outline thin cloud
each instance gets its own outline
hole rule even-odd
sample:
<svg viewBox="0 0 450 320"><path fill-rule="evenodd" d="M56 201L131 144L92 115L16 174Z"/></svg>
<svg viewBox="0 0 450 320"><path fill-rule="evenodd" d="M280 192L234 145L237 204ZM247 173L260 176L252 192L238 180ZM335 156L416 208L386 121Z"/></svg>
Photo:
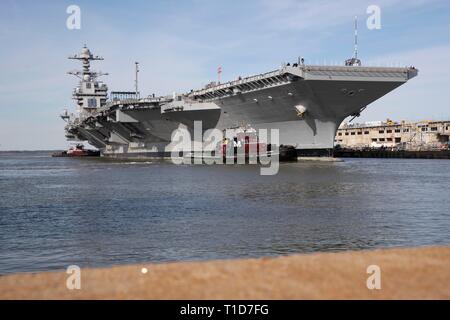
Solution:
<svg viewBox="0 0 450 320"><path fill-rule="evenodd" d="M307 0L303 1L291 0L279 0L275 1L269 0L265 0L262 4L262 13L260 17L261 21L265 21L272 28L283 30L292 30L298 31L307 30L313 30L317 31L330 28L339 24L348 23L350 18L356 15L366 18L366 10L369 5L377 5L383 10L403 11L425 5L430 6L434 4L442 3L442 1L424 0L407 1L395 0L379 0L374 3L373 1L349 0L338 1L316 0Z"/></svg>

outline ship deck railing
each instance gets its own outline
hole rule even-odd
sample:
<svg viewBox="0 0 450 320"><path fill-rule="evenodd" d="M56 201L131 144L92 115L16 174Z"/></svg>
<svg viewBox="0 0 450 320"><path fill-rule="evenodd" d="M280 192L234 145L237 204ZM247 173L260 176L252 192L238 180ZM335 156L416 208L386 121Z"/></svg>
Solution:
<svg viewBox="0 0 450 320"><path fill-rule="evenodd" d="M135 98L108 101L105 105L98 109L98 111L104 111L109 109L114 106L127 105L137 105L137 106L141 104L157 104L165 102L168 102L172 100L174 100L170 98L165 96L163 97L151 97L135 99Z"/></svg>
<svg viewBox="0 0 450 320"><path fill-rule="evenodd" d="M257 89L257 86L252 89L252 83L266 85L270 85L274 83L270 79L278 80L282 81L285 74L293 72L293 68L300 71L301 73L316 72L320 73L337 72L343 75L368 74L375 73L379 76L384 76L392 74L407 73L409 78L417 75L417 70L413 67L385 67L363 66L349 66L311 65L297 64L291 65L287 65L284 65L279 69L268 72L231 81L221 84L213 84L207 87L197 90L192 91L187 95L194 98L199 98L214 99L229 92L230 89L236 87L240 89L244 86L245 91L255 89ZM249 87L248 90L245 86Z"/></svg>
<svg viewBox="0 0 450 320"><path fill-rule="evenodd" d="M245 85L245 84L274 77L280 77L279 80L281 80L281 77L284 73L282 69L272 71L268 72L231 81L221 84L216 85L198 90L192 91L188 96L200 96L210 92L215 91L225 90L233 87L237 87L240 85Z"/></svg>

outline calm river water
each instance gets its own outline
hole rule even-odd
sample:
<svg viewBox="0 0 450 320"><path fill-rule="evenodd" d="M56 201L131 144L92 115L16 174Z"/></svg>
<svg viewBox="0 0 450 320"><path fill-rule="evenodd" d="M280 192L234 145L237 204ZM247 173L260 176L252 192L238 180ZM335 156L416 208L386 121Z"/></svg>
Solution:
<svg viewBox="0 0 450 320"><path fill-rule="evenodd" d="M168 162L123 162L100 159L50 158L49 152L1 152L0 157L0 274L62 269L73 263L82 267L95 267L134 263L253 257L312 252L368 249L384 247L450 244L450 160L392 159L346 159L342 162L315 162L311 161L281 164L279 174L272 176L260 176L258 166L239 165L174 165Z"/></svg>

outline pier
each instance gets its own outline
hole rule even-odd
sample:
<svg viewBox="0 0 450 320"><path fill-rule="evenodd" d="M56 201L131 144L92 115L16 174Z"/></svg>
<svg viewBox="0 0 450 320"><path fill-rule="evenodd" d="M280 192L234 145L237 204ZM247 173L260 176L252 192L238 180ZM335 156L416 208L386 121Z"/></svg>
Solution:
<svg viewBox="0 0 450 320"><path fill-rule="evenodd" d="M429 159L450 159L450 150L402 150L376 149L355 149L347 148L339 149L339 148L334 150L334 154L333 154L335 158L406 158Z"/></svg>

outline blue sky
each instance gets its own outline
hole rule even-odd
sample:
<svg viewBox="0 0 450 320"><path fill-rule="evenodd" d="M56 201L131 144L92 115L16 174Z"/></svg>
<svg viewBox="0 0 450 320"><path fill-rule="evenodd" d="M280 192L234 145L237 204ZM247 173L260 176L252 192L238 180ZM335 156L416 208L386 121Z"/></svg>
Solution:
<svg viewBox="0 0 450 320"><path fill-rule="evenodd" d="M134 61L141 62L140 89L143 94L169 94L174 91L183 92L203 85L216 78L217 66L223 66L222 80L229 80L242 76L264 72L277 68L282 62L295 61L298 56L304 56L307 63L341 63L353 53L353 16L359 17L359 55L364 64L393 65L414 65L420 69L419 77L370 105L357 121L393 119L398 120L450 119L450 3L446 0L419 0L407 1L391 0L297 1L293 0L227 1L200 0L188 1L23 1L1 0L0 7L0 150L61 149L68 145L64 138L63 123L58 116L63 109L76 110L70 96L77 79L65 73L80 67L75 61L67 60L67 56L78 52L85 42L95 54L104 56L105 61L92 63L94 68L111 74L103 79L111 90L129 90L133 89ZM381 30L366 29L366 8L373 3L381 8ZM67 8L72 3L81 8L81 30L66 29Z"/></svg>

